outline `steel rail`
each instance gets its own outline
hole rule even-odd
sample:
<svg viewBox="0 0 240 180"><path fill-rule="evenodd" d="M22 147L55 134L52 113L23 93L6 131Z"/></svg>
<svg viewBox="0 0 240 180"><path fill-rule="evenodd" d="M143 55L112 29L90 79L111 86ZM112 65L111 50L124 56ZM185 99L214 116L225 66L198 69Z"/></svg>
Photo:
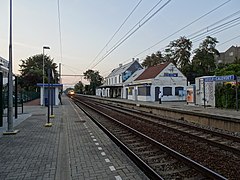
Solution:
<svg viewBox="0 0 240 180"><path fill-rule="evenodd" d="M119 121L104 113L94 108L83 102L78 100L75 98L74 100L78 101L78 103L82 103L83 104L89 108L102 115L105 117L110 119L128 129L129 129L136 134L140 135L141 136L145 139L152 142L153 143L157 146L164 151L168 153L172 156L188 165L204 175L211 178L218 179L228 179L223 176L215 172L210 169L205 167L198 163L183 155L159 142L151 138L136 130L126 125Z"/></svg>
<svg viewBox="0 0 240 180"><path fill-rule="evenodd" d="M144 118L137 115L134 115L126 112L124 111L133 112L131 109L123 108L119 109L119 107L113 107L105 104L103 105L101 103L101 106L105 106L106 107L125 114L128 115L135 117L140 118L145 121L147 120L149 122L154 123L163 128L171 130L187 136L193 137L194 138L205 142L209 144L234 153L240 156L240 150L236 148L223 144L208 139L189 132L184 131L179 129L155 122L151 120L147 119ZM216 136L220 136L220 138L225 138L229 140L237 140L238 143L240 140L240 138L239 138L232 136L219 133L204 129L189 125L178 122L171 120L169 120L157 117L153 115L150 115L150 117L159 119L168 123L171 123L176 124L179 126L185 127L191 129L189 130L195 129L193 130L199 131L210 134L214 134ZM143 113L139 111L138 113L141 114L148 116L145 112ZM233 139L230 138L233 137ZM125 110L120 110L123 109Z"/></svg>
<svg viewBox="0 0 240 180"><path fill-rule="evenodd" d="M89 113L83 108L77 104L76 104L88 117L96 123L98 127L106 133L114 143L118 145L137 165L150 179L163 180L163 177L162 177L158 174L147 164L140 158L129 148L123 143L113 134L98 121ZM81 103L95 111L96 111L99 113L101 111L96 110L84 103L77 100L79 102L77 103ZM106 117L113 119L110 116L104 114L105 117ZM74 99L75 100L76 102L76 99ZM102 113L99 114L101 114L103 115Z"/></svg>

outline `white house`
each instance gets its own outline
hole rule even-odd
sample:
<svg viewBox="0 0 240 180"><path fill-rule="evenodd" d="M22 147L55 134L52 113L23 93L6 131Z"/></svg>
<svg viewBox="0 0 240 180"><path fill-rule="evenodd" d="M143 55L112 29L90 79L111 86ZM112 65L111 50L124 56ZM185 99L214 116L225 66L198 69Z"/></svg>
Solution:
<svg viewBox="0 0 240 180"><path fill-rule="evenodd" d="M8 71L9 61L5 59L0 56L0 70L3 74L3 78L8 78Z"/></svg>
<svg viewBox="0 0 240 180"><path fill-rule="evenodd" d="M96 89L96 95L99 96L106 97L123 98L123 83L136 71L140 69L143 69L143 67L139 64L138 59L136 60L133 59L133 61L129 63L124 65L120 64L118 68L112 70L112 72L105 78L105 82L103 85Z"/></svg>
<svg viewBox="0 0 240 180"><path fill-rule="evenodd" d="M126 98L131 100L148 101L158 101L158 96L160 89L163 95L162 101L185 101L187 82L187 78L180 72L176 66L171 63L163 63L165 64L161 64L147 68L143 72L139 71L139 76L136 71L136 73L137 78L130 82L128 81L127 80L124 84L124 92L128 92L126 94Z"/></svg>

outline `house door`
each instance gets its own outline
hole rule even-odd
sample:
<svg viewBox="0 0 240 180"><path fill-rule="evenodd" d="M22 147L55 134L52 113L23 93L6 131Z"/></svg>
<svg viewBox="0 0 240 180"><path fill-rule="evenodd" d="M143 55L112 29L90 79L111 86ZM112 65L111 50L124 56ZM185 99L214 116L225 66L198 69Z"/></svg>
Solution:
<svg viewBox="0 0 240 180"><path fill-rule="evenodd" d="M155 101L158 101L159 100L158 97L160 89L159 87L155 87Z"/></svg>

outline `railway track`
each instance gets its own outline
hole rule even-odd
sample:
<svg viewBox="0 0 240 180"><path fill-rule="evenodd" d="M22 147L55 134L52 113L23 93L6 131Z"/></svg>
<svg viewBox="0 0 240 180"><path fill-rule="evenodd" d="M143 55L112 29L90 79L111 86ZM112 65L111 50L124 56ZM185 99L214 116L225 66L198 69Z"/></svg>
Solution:
<svg viewBox="0 0 240 180"><path fill-rule="evenodd" d="M133 158L136 163L140 166L151 179L204 179L208 178L217 179L225 179L225 177L205 167L172 149L166 146L145 134L114 118L110 115L106 114L106 111L102 113L103 108L102 106L85 103L82 106L83 100L80 101L75 99L75 103L80 107L94 119L98 119L97 123L104 129L107 133L112 135L117 143L121 144L121 148L124 149L127 154Z"/></svg>
<svg viewBox="0 0 240 180"><path fill-rule="evenodd" d="M123 113L134 118L138 118L147 123L151 123L162 128L177 132L191 137L207 143L210 145L220 148L226 151L231 152L239 156L240 156L240 138L227 134L221 133L211 130L202 128L192 125L188 123L184 123L180 121L176 121L164 118L159 118L158 116L148 113L142 112L140 111L127 108L110 105L105 105L101 104L101 106L103 106L109 109Z"/></svg>

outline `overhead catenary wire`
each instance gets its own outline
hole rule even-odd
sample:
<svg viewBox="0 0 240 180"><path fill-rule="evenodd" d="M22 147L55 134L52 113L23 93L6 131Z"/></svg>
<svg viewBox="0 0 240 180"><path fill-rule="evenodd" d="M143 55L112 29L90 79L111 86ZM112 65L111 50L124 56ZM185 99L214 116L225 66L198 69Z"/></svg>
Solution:
<svg viewBox="0 0 240 180"><path fill-rule="evenodd" d="M222 22L235 16L240 13L240 10L239 10L235 12L234 13L229 15L218 21L214 23L207 27L205 27L201 29L196 32L193 33L187 36L191 37L207 29L209 29L209 27L216 25Z"/></svg>
<svg viewBox="0 0 240 180"><path fill-rule="evenodd" d="M123 22L115 32L106 44L96 56L91 62L90 65L85 69L88 69L95 61L104 50L106 48L116 35L121 29L124 25L134 12L140 4L141 4L142 0L140 0L133 9L130 13L125 19Z"/></svg>
<svg viewBox="0 0 240 180"><path fill-rule="evenodd" d="M171 37L176 34L180 32L190 26L207 16L212 13L219 9L231 1L232 0L228 0L214 8L201 16L184 26L178 30L176 31L164 38L159 41L151 46L136 54L134 57L137 57L142 54L161 43L162 42L163 42ZM129 58L131 59L128 59L122 62L123 63L125 63L131 60L133 58ZM234 13L231 15L235 15L239 13L238 11ZM164 46L166 47L159 49L162 50L168 46Z"/></svg>
<svg viewBox="0 0 240 180"><path fill-rule="evenodd" d="M168 4L172 1L170 0L169 0L165 3L159 8L149 17L141 24L129 34L125 37L124 35L124 37L119 43L112 47L112 49L101 58L92 68L94 68L95 67L107 57L116 49L124 42L130 37L139 29L153 17Z"/></svg>
<svg viewBox="0 0 240 180"><path fill-rule="evenodd" d="M156 43L142 51L135 55L134 57L136 57L142 54L147 51L148 51L152 48L156 46L162 42L168 39L174 35L180 32L190 26L197 22L208 15L214 12L225 5L231 1L232 0L228 0L218 6L214 8L208 12L196 19L189 23L173 33L162 39ZM128 60L130 59L123 61L125 62L130 61Z"/></svg>
<svg viewBox="0 0 240 180"><path fill-rule="evenodd" d="M210 34L207 35L212 36L219 33L231 28L236 26L239 25L240 25L240 22L236 23L232 25L219 30L217 30L213 32ZM201 36L203 37L199 37L199 38L194 40L193 42L196 42L201 40L207 36Z"/></svg>
<svg viewBox="0 0 240 180"><path fill-rule="evenodd" d="M223 45L236 39L240 38L240 35L238 35L234 37L223 42L219 44L217 44L218 47Z"/></svg>
<svg viewBox="0 0 240 180"><path fill-rule="evenodd" d="M238 22L240 19L240 17L238 17L236 18L224 23L212 28L209 28L213 26L211 25L212 26L208 26L204 29L207 29L203 32L200 32L200 33L192 37L191 36L187 36L191 39L195 39L199 37L212 31L227 27L228 26L229 26L234 23Z"/></svg>
<svg viewBox="0 0 240 180"><path fill-rule="evenodd" d="M162 1L163 0L159 0L145 15L129 30L121 39L119 39L111 49L112 49L126 37L134 30L135 27L136 29L137 25L138 27L141 22L142 21L157 7Z"/></svg>

